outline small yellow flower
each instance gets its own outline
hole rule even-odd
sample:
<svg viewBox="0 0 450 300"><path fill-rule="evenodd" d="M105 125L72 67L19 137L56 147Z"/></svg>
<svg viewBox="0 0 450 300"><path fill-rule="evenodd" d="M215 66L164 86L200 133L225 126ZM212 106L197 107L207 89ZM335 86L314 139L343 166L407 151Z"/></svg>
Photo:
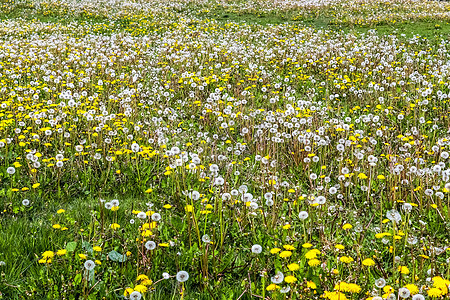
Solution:
<svg viewBox="0 0 450 300"><path fill-rule="evenodd" d="M148 289L147 288L145 285L137 285L134 287L134 291L137 291L141 293L146 293Z"/></svg>
<svg viewBox="0 0 450 300"><path fill-rule="evenodd" d="M308 265L312 267L318 266L320 263L321 262L317 259L312 259L308 261Z"/></svg>
<svg viewBox="0 0 450 300"><path fill-rule="evenodd" d="M354 261L354 259L350 257L346 256L343 256L339 258L340 261L344 263L350 263Z"/></svg>
<svg viewBox="0 0 450 300"><path fill-rule="evenodd" d="M377 176L377 179L382 180L386 179L385 178L385 176L380 174L380 175Z"/></svg>
<svg viewBox="0 0 450 300"><path fill-rule="evenodd" d="M284 280L288 283L292 283L298 280L297 279L297 278L291 275L287 276L286 276Z"/></svg>
<svg viewBox="0 0 450 300"><path fill-rule="evenodd" d="M42 254L44 260L45 259L50 259L54 257L54 252L52 251L46 251Z"/></svg>
<svg viewBox="0 0 450 300"><path fill-rule="evenodd" d="M409 269L405 266L399 266L398 269L399 272L403 274L409 274Z"/></svg>
<svg viewBox="0 0 450 300"><path fill-rule="evenodd" d="M271 284L268 286L266 288L267 291L273 291L277 289L278 288L279 290L279 286L276 286L278 285L271 283L273 284Z"/></svg>
<svg viewBox="0 0 450 300"><path fill-rule="evenodd" d="M345 249L345 246L341 244L336 244L335 247L336 249L343 250Z"/></svg>
<svg viewBox="0 0 450 300"><path fill-rule="evenodd" d="M102 250L102 248L98 246L95 246L94 245L93 250L97 252L101 252Z"/></svg>
<svg viewBox="0 0 450 300"><path fill-rule="evenodd" d="M308 281L307 283L307 287L311 289L315 289L317 288L316 284L312 281Z"/></svg>
<svg viewBox="0 0 450 300"><path fill-rule="evenodd" d="M78 254L79 258L82 259L87 259L87 256L84 254Z"/></svg>
<svg viewBox="0 0 450 300"><path fill-rule="evenodd" d="M351 224L347 223L345 224L341 227L345 230L351 229L353 226Z"/></svg>
<svg viewBox="0 0 450 300"><path fill-rule="evenodd" d="M60 209L56 212L59 214L63 213L66 211L64 209Z"/></svg>
<svg viewBox="0 0 450 300"><path fill-rule="evenodd" d="M120 225L116 223L112 223L114 224L111 224L111 228L114 230L116 230L120 228Z"/></svg>
<svg viewBox="0 0 450 300"><path fill-rule="evenodd" d="M372 259L368 258L364 260L363 259L362 264L365 266L371 266L375 265L375 263Z"/></svg>
<svg viewBox="0 0 450 300"><path fill-rule="evenodd" d="M32 185L32 188L35 189L39 187L40 185L40 183L36 183Z"/></svg>
<svg viewBox="0 0 450 300"><path fill-rule="evenodd" d="M299 265L297 263L294 263L290 264L287 266L290 271L294 271L299 270Z"/></svg>
<svg viewBox="0 0 450 300"><path fill-rule="evenodd" d="M130 295L134 290L131 288L126 288L124 292L124 296L126 297Z"/></svg>
<svg viewBox="0 0 450 300"><path fill-rule="evenodd" d="M281 251L281 249L279 248L274 248L270 250L270 252L271 254L275 254Z"/></svg>
<svg viewBox="0 0 450 300"><path fill-rule="evenodd" d="M58 256L62 256L66 254L67 252L67 250L65 249L61 249L56 252L56 253Z"/></svg>
<svg viewBox="0 0 450 300"><path fill-rule="evenodd" d="M305 243L301 246L306 249L313 247L312 246L312 244L308 243Z"/></svg>
<svg viewBox="0 0 450 300"><path fill-rule="evenodd" d="M100 265L101 265L101 261L99 260L95 260L95 264Z"/></svg>
<svg viewBox="0 0 450 300"><path fill-rule="evenodd" d="M286 258L291 256L292 254L292 252L290 251L283 251L278 255L282 258Z"/></svg>
<svg viewBox="0 0 450 300"><path fill-rule="evenodd" d="M146 190L145 193L150 193L154 190L151 188L150 188Z"/></svg>
<svg viewBox="0 0 450 300"><path fill-rule="evenodd" d="M283 245L283 247L286 251L287 250L291 251L297 249L291 245Z"/></svg>
<svg viewBox="0 0 450 300"><path fill-rule="evenodd" d="M57 224L55 224L51 226L55 229L60 229L61 227L61 225Z"/></svg>
<svg viewBox="0 0 450 300"><path fill-rule="evenodd" d="M360 179L367 179L368 178L367 175L366 175L363 173L359 173L358 176Z"/></svg>
<svg viewBox="0 0 450 300"><path fill-rule="evenodd" d="M163 206L165 209L170 209L172 206L169 204L167 204Z"/></svg>

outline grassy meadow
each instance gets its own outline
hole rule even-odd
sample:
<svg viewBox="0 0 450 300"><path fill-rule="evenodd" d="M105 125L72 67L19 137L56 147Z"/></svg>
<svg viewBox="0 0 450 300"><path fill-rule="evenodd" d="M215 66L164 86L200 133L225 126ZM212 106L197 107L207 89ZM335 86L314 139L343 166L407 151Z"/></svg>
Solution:
<svg viewBox="0 0 450 300"><path fill-rule="evenodd" d="M0 0L0 299L109 299L186 299L243 300L318 299L341 300L450 299L450 3L442 1L385 0L252 0Z"/></svg>

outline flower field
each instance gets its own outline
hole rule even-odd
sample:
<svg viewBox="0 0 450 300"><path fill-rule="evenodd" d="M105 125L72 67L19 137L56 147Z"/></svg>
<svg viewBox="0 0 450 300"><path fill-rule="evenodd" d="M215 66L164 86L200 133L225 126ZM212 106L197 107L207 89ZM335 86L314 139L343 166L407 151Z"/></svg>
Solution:
<svg viewBox="0 0 450 300"><path fill-rule="evenodd" d="M397 0L293 0L289 1L191 0L0 0L0 299L218 299L322 299L339 300L450 299L450 2Z"/></svg>

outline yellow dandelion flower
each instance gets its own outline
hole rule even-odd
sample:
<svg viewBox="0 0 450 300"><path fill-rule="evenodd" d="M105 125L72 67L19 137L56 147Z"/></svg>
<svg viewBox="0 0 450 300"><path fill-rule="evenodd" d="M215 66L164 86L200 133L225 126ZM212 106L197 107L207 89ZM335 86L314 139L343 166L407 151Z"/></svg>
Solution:
<svg viewBox="0 0 450 300"><path fill-rule="evenodd" d="M270 253L275 254L281 251L281 249L279 248L274 248L270 250Z"/></svg>
<svg viewBox="0 0 450 300"><path fill-rule="evenodd" d="M297 263L293 263L291 264L290 264L287 266L290 271L294 271L299 270L300 267L299 266Z"/></svg>
<svg viewBox="0 0 450 300"><path fill-rule="evenodd" d="M114 224L111 224L111 228L114 230L116 230L120 228L120 225L116 223L112 223Z"/></svg>
<svg viewBox="0 0 450 300"><path fill-rule="evenodd" d="M280 288L280 287L275 284L271 283L273 284L271 284L268 286L266 288L267 291L273 291Z"/></svg>
<svg viewBox="0 0 450 300"><path fill-rule="evenodd" d="M290 251L283 251L278 255L282 258L286 258L291 256L292 254L292 252Z"/></svg>
<svg viewBox="0 0 450 300"><path fill-rule="evenodd" d="M56 252L56 253L58 256L62 256L66 254L67 252L67 250L65 249L61 249Z"/></svg>
<svg viewBox="0 0 450 300"><path fill-rule="evenodd" d="M320 264L320 260L316 259L312 259L308 261L308 265L312 267L318 266Z"/></svg>
<svg viewBox="0 0 450 300"><path fill-rule="evenodd" d="M287 276L286 276L284 280L286 281L284 282L291 283L296 282L297 280L297 278L291 275Z"/></svg>
<svg viewBox="0 0 450 300"><path fill-rule="evenodd" d="M148 289L145 285L143 285L139 284L141 285L137 285L134 287L134 291L137 291L141 293L146 293Z"/></svg>
<svg viewBox="0 0 450 300"><path fill-rule="evenodd" d="M403 274L409 274L409 270L408 267L404 266L399 266L398 269L399 272Z"/></svg>
<svg viewBox="0 0 450 300"><path fill-rule="evenodd" d="M339 258L340 261L344 263L348 263L347 264L352 262L355 260L352 258L347 256L343 256Z"/></svg>
<svg viewBox="0 0 450 300"><path fill-rule="evenodd" d="M345 224L341 227L345 230L348 230L352 228L353 226L351 224L347 223Z"/></svg>
<svg viewBox="0 0 450 300"><path fill-rule="evenodd" d="M436 297L440 297L440 296L444 295L443 291L437 288L432 288L427 291L428 296L432 297L432 298Z"/></svg>
<svg viewBox="0 0 450 300"><path fill-rule="evenodd" d="M371 266L375 265L375 263L372 259L368 258L364 260L363 259L362 264L365 266Z"/></svg>

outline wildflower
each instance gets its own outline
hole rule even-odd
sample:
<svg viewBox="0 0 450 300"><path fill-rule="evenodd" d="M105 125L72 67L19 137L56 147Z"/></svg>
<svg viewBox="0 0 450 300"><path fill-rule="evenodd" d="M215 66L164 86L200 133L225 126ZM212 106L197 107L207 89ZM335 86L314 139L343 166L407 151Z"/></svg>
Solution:
<svg viewBox="0 0 450 300"><path fill-rule="evenodd" d="M22 199L22 205L27 206L31 203L30 202L28 199L24 199L23 201Z"/></svg>
<svg viewBox="0 0 450 300"><path fill-rule="evenodd" d="M287 276L284 278L285 282L289 283L293 283L293 282L297 281L297 278L291 275Z"/></svg>
<svg viewBox="0 0 450 300"><path fill-rule="evenodd" d="M7 169L7 173L11 175L13 175L16 171L17 170L13 167L8 167Z"/></svg>
<svg viewBox="0 0 450 300"><path fill-rule="evenodd" d="M405 288L409 290L411 294L415 295L416 294L419 292L419 288L414 284L409 284L405 285Z"/></svg>
<svg viewBox="0 0 450 300"><path fill-rule="evenodd" d="M148 250L154 250L156 247L156 243L153 241L147 241L145 244L145 248Z"/></svg>
<svg viewBox="0 0 450 300"><path fill-rule="evenodd" d="M56 212L59 214L61 214L65 212L65 210L64 209L60 209Z"/></svg>
<svg viewBox="0 0 450 300"><path fill-rule="evenodd" d="M279 284L283 282L284 278L284 274L282 272L278 272L273 276L271 278L271 282L275 284Z"/></svg>
<svg viewBox="0 0 450 300"><path fill-rule="evenodd" d="M398 269L399 272L403 274L409 274L409 269L405 266L399 266Z"/></svg>
<svg viewBox="0 0 450 300"><path fill-rule="evenodd" d="M312 281L307 281L307 287L311 289L315 289L317 288L316 284Z"/></svg>
<svg viewBox="0 0 450 300"><path fill-rule="evenodd" d="M141 293L138 291L136 290L130 293L130 300L140 300L142 297Z"/></svg>
<svg viewBox="0 0 450 300"><path fill-rule="evenodd" d="M375 284L377 288L383 288L386 284L386 283L385 279L381 278L380 278L376 280L375 279Z"/></svg>
<svg viewBox="0 0 450 300"><path fill-rule="evenodd" d="M367 266L371 266L375 265L375 263L372 259L368 258L362 261L362 263L363 265Z"/></svg>
<svg viewBox="0 0 450 300"><path fill-rule="evenodd" d="M114 230L116 230L120 228L120 225L116 223L112 223L114 224L111 224L111 228Z"/></svg>
<svg viewBox="0 0 450 300"><path fill-rule="evenodd" d="M91 260L86 260L84 264L85 269L89 271L94 269L95 267L95 262Z"/></svg>
<svg viewBox="0 0 450 300"><path fill-rule="evenodd" d="M260 245L256 244L254 245L253 245L251 249L252 253L259 254L262 252L262 247Z"/></svg>
<svg viewBox="0 0 450 300"><path fill-rule="evenodd" d="M300 266L296 263L291 263L293 264L290 264L287 266L290 271L294 271L299 270Z"/></svg>
<svg viewBox="0 0 450 300"><path fill-rule="evenodd" d="M291 289L289 285L287 286L286 286L280 289L280 293L284 294L289 292Z"/></svg>
<svg viewBox="0 0 450 300"><path fill-rule="evenodd" d="M61 249L56 252L56 253L58 256L62 256L66 254L67 252L67 250L65 249Z"/></svg>
<svg viewBox="0 0 450 300"><path fill-rule="evenodd" d="M270 250L270 252L271 254L275 254L281 251L281 249L279 248L274 248Z"/></svg>
<svg viewBox="0 0 450 300"><path fill-rule="evenodd" d="M299 218L300 220L304 220L308 218L309 215L308 212L304 211L301 211L299 214Z"/></svg>
<svg viewBox="0 0 450 300"><path fill-rule="evenodd" d="M445 294L443 292L441 289L435 288L430 288L427 292L428 296L433 297L431 298L439 297Z"/></svg>
<svg viewBox="0 0 450 300"><path fill-rule="evenodd" d="M308 265L312 267L316 267L316 266L320 265L321 261L320 263L320 260L316 259L312 259L308 261Z"/></svg>
<svg viewBox="0 0 450 300"><path fill-rule="evenodd" d="M87 259L87 256L84 254L78 254L79 258L82 259Z"/></svg>
<svg viewBox="0 0 450 300"><path fill-rule="evenodd" d="M292 254L292 252L290 251L283 251L278 255L282 258L286 258L291 256Z"/></svg>
<svg viewBox="0 0 450 300"><path fill-rule="evenodd" d="M399 296L402 298L407 298L409 297L411 293L410 292L407 288L400 288L398 292Z"/></svg>
<svg viewBox="0 0 450 300"><path fill-rule="evenodd" d="M45 259L52 259L54 256L54 252L52 251L46 251L42 254L44 260Z"/></svg>
<svg viewBox="0 0 450 300"><path fill-rule="evenodd" d="M176 278L178 282L184 282L188 280L189 278L189 274L185 271L180 271L176 274Z"/></svg>
<svg viewBox="0 0 450 300"><path fill-rule="evenodd" d="M353 226L351 224L347 223L345 224L341 227L345 230L351 229Z"/></svg>
<svg viewBox="0 0 450 300"><path fill-rule="evenodd" d="M126 297L131 294L134 290L131 288L126 288L124 292L124 296Z"/></svg>
<svg viewBox="0 0 450 300"><path fill-rule="evenodd" d="M279 288L276 284L272 283L273 284L268 285L266 288L267 291L273 291L277 289L278 288Z"/></svg>
<svg viewBox="0 0 450 300"><path fill-rule="evenodd" d="M345 256L343 256L339 258L340 261L344 263L348 263L346 264L353 262L354 260L353 258Z"/></svg>
<svg viewBox="0 0 450 300"><path fill-rule="evenodd" d="M145 285L138 284L140 285L136 285L134 288L134 291L136 291L140 293L146 293L148 289Z"/></svg>
<svg viewBox="0 0 450 300"><path fill-rule="evenodd" d="M93 250L97 252L101 252L102 250L102 248L98 246L95 246L94 245Z"/></svg>

